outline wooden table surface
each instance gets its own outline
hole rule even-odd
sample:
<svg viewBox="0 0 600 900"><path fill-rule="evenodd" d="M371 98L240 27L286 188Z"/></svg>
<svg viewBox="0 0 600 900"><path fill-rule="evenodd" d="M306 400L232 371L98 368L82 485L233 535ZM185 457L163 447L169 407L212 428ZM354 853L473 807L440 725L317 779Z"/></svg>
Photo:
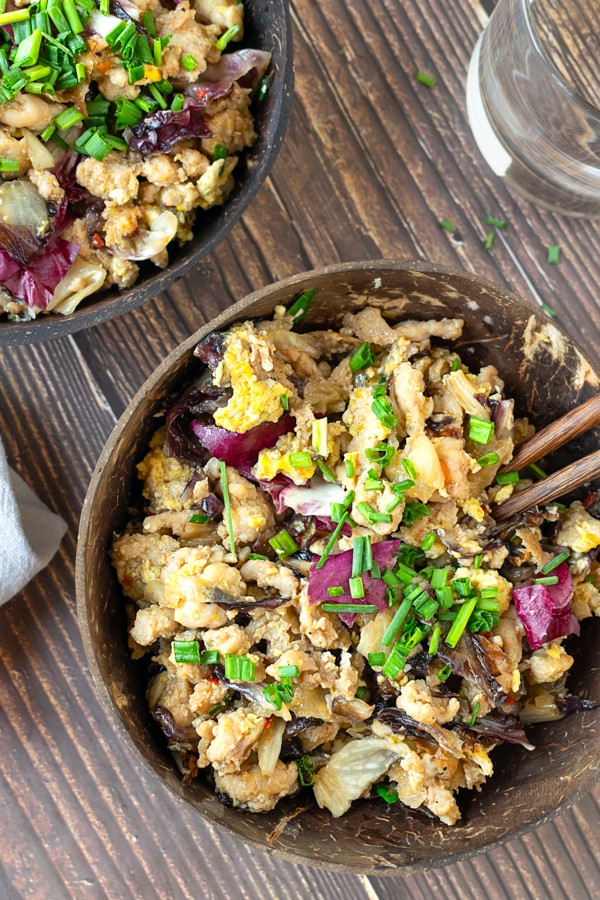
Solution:
<svg viewBox="0 0 600 900"><path fill-rule="evenodd" d="M73 567L78 517L92 469L107 436L127 402L158 362L187 335L237 298L281 277L332 262L383 257L418 257L466 268L509 286L534 302L548 302L588 352L600 348L600 308L596 302L600 271L600 244L596 225L544 213L508 193L479 158L466 121L463 90L470 51L493 6L493 0L293 0L296 59L296 100L288 135L272 175L243 220L216 252L169 292L127 316L71 338L3 351L0 426L11 464L68 524L68 533L52 564L0 612L0 754L4 776L0 784L0 898L94 898L267 897L369 900L376 898L583 898L598 895L600 840L600 788L553 822L487 855L436 871L391 879L337 875L279 861L234 842L180 806L162 786L140 771L117 737L98 701L85 662L75 614ZM510 222L489 253L483 250L484 216L492 214ZM557 243L563 248L559 266L546 264L546 246ZM436 76L438 85L430 90L414 80L419 68ZM442 216L457 223L462 243L438 227Z"/></svg>

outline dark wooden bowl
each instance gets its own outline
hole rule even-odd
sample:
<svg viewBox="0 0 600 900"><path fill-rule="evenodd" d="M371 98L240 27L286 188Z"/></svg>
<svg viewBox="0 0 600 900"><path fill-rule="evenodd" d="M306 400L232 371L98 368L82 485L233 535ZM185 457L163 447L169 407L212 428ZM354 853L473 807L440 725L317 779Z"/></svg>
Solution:
<svg viewBox="0 0 600 900"><path fill-rule="evenodd" d="M294 76L290 10L288 0L245 0L245 37L243 46L270 51L273 56L271 70L273 74L267 96L263 102L254 105L255 125L258 138L253 148L246 153L237 176L239 180L225 204L203 213L199 211L193 239L177 250L169 249L171 262L164 271L147 262L142 264L138 281L130 288L120 291L113 288L94 294L69 316L51 313L25 323L15 323L0 319L0 347L26 343L34 343L61 337L112 319L137 307L165 290L214 249L238 220L258 192L270 171L285 136L292 104Z"/></svg>
<svg viewBox="0 0 600 900"><path fill-rule="evenodd" d="M82 510L77 561L77 602L85 649L100 696L117 729L146 768L157 775L173 793L204 816L257 847L289 859L347 871L385 874L431 867L481 852L544 822L594 784L600 768L598 712L576 714L559 722L530 729L537 750L530 752L507 745L493 754L496 773L480 793L466 796L463 822L454 828L401 808L387 808L381 800L356 802L346 816L336 820L310 803L309 796L289 799L270 814L249 814L222 806L202 780L184 785L153 727L145 702L145 666L131 662L127 653L124 602L107 554L115 531L122 529L127 519L126 502L135 487L135 465L144 454L164 398L178 391L202 366L191 354L197 342L210 331L224 328L236 320L270 315L276 304L287 304L302 289L317 288L308 324L339 325L344 312L362 307L366 295L392 318L462 316L467 320L460 353L468 363L493 362L505 380L508 395L516 397L516 408L541 426L598 391L599 373L563 330L515 295L468 273L420 262L380 261L332 266L281 281L243 299L200 330L170 354L139 391L119 421L101 454ZM591 698L600 698L599 620L584 622L569 687ZM550 461L555 466L598 447L599 430L586 435ZM278 837L272 834L284 816L307 804L310 808L289 822Z"/></svg>

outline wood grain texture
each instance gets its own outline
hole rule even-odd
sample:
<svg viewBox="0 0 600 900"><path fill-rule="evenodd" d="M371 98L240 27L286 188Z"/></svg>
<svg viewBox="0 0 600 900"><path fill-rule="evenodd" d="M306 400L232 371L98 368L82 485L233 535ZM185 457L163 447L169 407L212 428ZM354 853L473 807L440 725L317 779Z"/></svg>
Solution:
<svg viewBox="0 0 600 900"><path fill-rule="evenodd" d="M596 300L600 258L596 223L564 220L508 194L481 161L466 123L463 90L469 54L491 8L489 0L371 0L292 0L296 57L296 102L287 139L270 178L228 240L168 292L125 317L47 345L6 349L2 354L3 390L0 396L0 426L11 464L70 526L57 558L20 596L0 610L0 750L4 777L0 785L0 898L249 898L383 900L390 898L490 900L597 897L600 853L600 789L538 831L476 860L396 880L334 875L271 859L226 838L175 803L166 791L135 769L99 705L85 665L74 610L73 567L77 521L88 480L103 443L127 401L165 354L205 321L250 290L306 268L343 260L392 256L419 256L469 269L555 308L563 323L591 354L600 349L600 309ZM488 254L482 248L485 214L500 215L511 223ZM413 80L417 68L436 74L438 85L430 91ZM553 242L563 246L560 266L546 266L546 247ZM457 222L462 242L438 229L443 215Z"/></svg>

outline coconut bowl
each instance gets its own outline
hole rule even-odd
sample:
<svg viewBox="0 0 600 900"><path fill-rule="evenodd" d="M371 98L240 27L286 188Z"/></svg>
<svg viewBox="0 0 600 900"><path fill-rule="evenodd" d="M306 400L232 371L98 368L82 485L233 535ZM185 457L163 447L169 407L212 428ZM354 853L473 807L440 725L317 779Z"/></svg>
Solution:
<svg viewBox="0 0 600 900"><path fill-rule="evenodd" d="M122 290L111 288L90 296L71 315L43 314L31 322L12 322L0 318L0 347L26 343L35 343L61 337L88 328L126 313L167 289L210 252L227 235L257 194L273 166L285 135L292 105L294 76L290 10L287 0L245 0L245 37L242 46L272 52L272 61L269 71L272 75L268 93L262 102L253 104L257 140L254 146L243 154L236 175L236 185L224 204L205 212L199 211L192 240L178 248L169 248L170 264L163 270L148 262L141 264L139 279L132 287Z"/></svg>
<svg viewBox="0 0 600 900"><path fill-rule="evenodd" d="M77 563L77 601L84 646L102 703L139 765L159 779L180 800L208 820L254 846L284 858L342 871L387 874L425 869L477 854L513 838L550 818L594 785L600 770L600 717L598 712L579 713L554 723L529 727L535 751L507 745L493 751L495 774L480 791L462 798L463 821L453 828L399 806L386 807L382 800L357 801L346 815L336 820L312 803L309 794L287 799L270 813L252 814L222 806L202 777L185 785L148 714L145 697L145 664L132 662L127 651L125 611L121 591L108 557L113 534L123 528L127 519L127 500L135 491L135 464L143 457L164 401L199 373L202 365L192 354L196 343L210 332L247 318L270 316L276 304L288 304L301 290L317 288L305 327L339 325L345 312L359 310L367 301L380 307L390 319L458 316L465 318L465 330L458 349L468 363L495 365L505 381L507 395L515 398L519 416L527 414L540 427L597 392L600 374L560 326L540 315L520 297L474 275L422 262L378 261L331 266L287 279L249 295L205 326L172 352L145 383L122 416L104 448L90 484L81 519ZM600 698L599 620L586 620L575 648L576 663L570 674L569 690L590 698ZM555 455L549 463L557 467L598 447L598 428ZM284 826L284 819L300 807L308 807Z"/></svg>

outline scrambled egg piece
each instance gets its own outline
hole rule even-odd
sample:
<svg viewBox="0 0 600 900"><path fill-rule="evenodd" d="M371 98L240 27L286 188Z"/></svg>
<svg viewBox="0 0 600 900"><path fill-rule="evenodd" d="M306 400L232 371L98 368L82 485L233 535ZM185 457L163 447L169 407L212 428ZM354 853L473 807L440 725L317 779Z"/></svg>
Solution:
<svg viewBox="0 0 600 900"><path fill-rule="evenodd" d="M242 326L229 333L222 362L215 372L214 379L215 384L230 384L233 389L233 395L226 406L214 412L214 420L217 425L229 431L243 433L265 422L276 422L284 412L281 400L282 394L289 394L289 390L275 379L267 377L263 380L258 378L252 365L253 357L257 356L257 363L266 371L272 370L272 363L270 359L270 347L264 338L249 331Z"/></svg>
<svg viewBox="0 0 600 900"><path fill-rule="evenodd" d="M173 457L166 457L162 449L165 437L165 429L160 429L153 437L150 443L151 450L137 466L138 475L140 479L144 481L143 496L149 501L153 511L178 511L183 509L186 504L182 504L181 498L186 486L192 477L193 471L191 467L182 463ZM191 506L194 501L190 499L186 506Z"/></svg>
<svg viewBox="0 0 600 900"><path fill-rule="evenodd" d="M296 484L303 484L315 474L316 464L313 460L310 465L301 467L293 466L290 460L290 453L294 451L294 434L290 433L280 438L274 448L261 451L257 462L253 470L254 476L259 480L271 480L280 472L290 477Z"/></svg>
<svg viewBox="0 0 600 900"><path fill-rule="evenodd" d="M473 498L471 498L465 501L458 501L459 506L465 514L473 518L476 522L481 523L485 517L485 512L477 500Z"/></svg>
<svg viewBox="0 0 600 900"><path fill-rule="evenodd" d="M586 553L600 545L600 522L589 514L581 502L573 502L563 517L560 530L556 540L557 545L568 547L577 553Z"/></svg>

